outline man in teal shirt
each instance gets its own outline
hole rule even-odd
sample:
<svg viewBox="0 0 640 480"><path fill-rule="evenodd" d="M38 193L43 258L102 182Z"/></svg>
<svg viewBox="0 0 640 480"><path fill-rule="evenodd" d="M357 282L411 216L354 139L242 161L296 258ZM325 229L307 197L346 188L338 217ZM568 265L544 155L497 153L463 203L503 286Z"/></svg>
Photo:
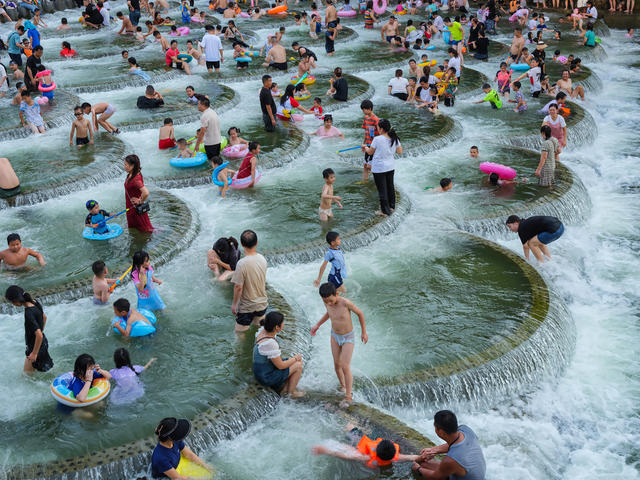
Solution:
<svg viewBox="0 0 640 480"><path fill-rule="evenodd" d="M12 61L18 65L18 66L22 66L22 50L19 45L21 42L21 37L24 33L24 26L18 26L16 30L9 34L7 42L8 44L8 53Z"/></svg>
<svg viewBox="0 0 640 480"><path fill-rule="evenodd" d="M595 34L593 30L593 26L592 24L588 24L584 33L584 40L583 44L586 46L591 47L595 47L596 45L596 38Z"/></svg>

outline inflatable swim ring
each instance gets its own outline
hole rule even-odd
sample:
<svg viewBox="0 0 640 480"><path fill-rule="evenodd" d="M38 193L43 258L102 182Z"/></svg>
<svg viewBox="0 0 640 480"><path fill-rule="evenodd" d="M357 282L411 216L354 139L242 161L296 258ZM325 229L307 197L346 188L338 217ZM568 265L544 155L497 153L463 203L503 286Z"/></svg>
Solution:
<svg viewBox="0 0 640 480"><path fill-rule="evenodd" d="M310 98L311 97L311 93L301 96L295 96L294 94L294 99L297 100L305 100Z"/></svg>
<svg viewBox="0 0 640 480"><path fill-rule="evenodd" d="M316 80L315 76L311 75L307 75L307 77L303 79L300 83L302 83L306 85L310 85L314 84ZM298 75L296 75L291 77L291 83L293 84L297 83L300 78Z"/></svg>
<svg viewBox="0 0 640 480"><path fill-rule="evenodd" d="M230 164L227 160L226 162L224 162L219 166L215 168L212 174L212 182L216 185L221 187L225 185L224 184L218 180L218 173ZM232 185L233 181L232 178L228 178L228 185Z"/></svg>
<svg viewBox="0 0 640 480"><path fill-rule="evenodd" d="M180 60L184 60L185 62L190 63L193 59L193 57L191 55L182 53L184 54L180 54L176 56Z"/></svg>
<svg viewBox="0 0 640 480"><path fill-rule="evenodd" d="M50 390L55 400L64 405L75 408L80 407L85 407L96 403L106 398L110 391L110 385L109 381L103 378L95 379L92 383L85 401L81 402L75 399L73 392L68 388L73 378L73 372L67 372L55 378L50 386Z"/></svg>
<svg viewBox="0 0 640 480"><path fill-rule="evenodd" d="M341 17L353 17L357 15L357 14L356 10L352 10L354 9L346 11L341 10L337 12L337 15Z"/></svg>
<svg viewBox="0 0 640 480"><path fill-rule="evenodd" d="M564 63L568 60L566 56L558 56L558 57L553 60L560 63Z"/></svg>
<svg viewBox="0 0 640 480"><path fill-rule="evenodd" d="M57 86L55 85L57 84L53 83L51 85L47 87L43 87L42 84L39 84L38 86L38 90L40 90L42 92L49 92L55 90Z"/></svg>
<svg viewBox="0 0 640 480"><path fill-rule="evenodd" d="M237 171L232 178L232 183L230 184L231 188L238 189L243 189L248 187L251 182L251 176L240 179L237 179ZM262 175L260 170L256 169L255 185L260 180Z"/></svg>
<svg viewBox="0 0 640 480"><path fill-rule="evenodd" d="M188 27L184 26L183 27L179 27L177 28L177 32L182 36L187 35L190 33L190 29Z"/></svg>
<svg viewBox="0 0 640 480"><path fill-rule="evenodd" d="M42 96L36 99L36 102L40 105L47 104L50 98Z"/></svg>
<svg viewBox="0 0 640 480"><path fill-rule="evenodd" d="M85 227L82 234L83 238L90 240L107 240L112 239L117 237L123 233L122 227L118 224L107 224L108 231L103 234L94 233L94 229L91 227Z"/></svg>
<svg viewBox="0 0 640 480"><path fill-rule="evenodd" d="M194 479L201 480L210 480L214 478L215 472L210 472L203 467L191 461L185 457L181 455L178 466L177 466L176 470L178 474Z"/></svg>
<svg viewBox="0 0 640 480"><path fill-rule="evenodd" d="M221 136L221 141L220 148L222 149L227 146L228 140L225 136ZM203 143L201 143L199 147L199 152L206 153L205 148ZM195 146L195 142L188 146L190 150L194 151ZM188 138L188 142L193 142L196 138L197 137L193 137L189 139Z"/></svg>
<svg viewBox="0 0 640 480"><path fill-rule="evenodd" d="M245 144L238 144L234 145L225 147L222 151L222 155L231 158L243 158L248 152L248 146Z"/></svg>
<svg viewBox="0 0 640 480"><path fill-rule="evenodd" d="M437 94L439 96L440 96L444 94L447 86L447 83L438 82L437 84L436 82Z"/></svg>
<svg viewBox="0 0 640 480"><path fill-rule="evenodd" d="M240 56L233 59L237 62L243 62L247 63L252 62L252 58L248 56Z"/></svg>
<svg viewBox="0 0 640 480"><path fill-rule="evenodd" d="M386 12L387 6L387 0L373 0L373 8L375 13L378 14L382 14Z"/></svg>
<svg viewBox="0 0 640 480"><path fill-rule="evenodd" d="M206 153L201 152L197 152L194 157L188 158L180 158L176 157L172 158L169 162L171 166L179 168L184 168L200 166L206 163L207 159Z"/></svg>
<svg viewBox="0 0 640 480"><path fill-rule="evenodd" d="M301 122L305 119L304 118L303 115L295 113L291 114L281 114L277 113L276 116L278 118L285 121L292 121L296 123Z"/></svg>
<svg viewBox="0 0 640 480"><path fill-rule="evenodd" d="M444 43L448 45L450 40L450 31L448 30L443 30L442 33Z"/></svg>
<svg viewBox="0 0 640 480"><path fill-rule="evenodd" d="M516 177L517 173L514 169L501 164L490 162L483 162L479 165L479 169L483 172L490 175L490 174L494 173L498 174L500 179L510 180Z"/></svg>
<svg viewBox="0 0 640 480"><path fill-rule="evenodd" d="M602 42L600 41L602 41L600 37L596 36L595 38L595 42L598 44Z"/></svg>
<svg viewBox="0 0 640 480"><path fill-rule="evenodd" d="M270 15L277 15L286 12L288 8L286 5L280 5L280 6L267 10L267 14Z"/></svg>
<svg viewBox="0 0 640 480"><path fill-rule="evenodd" d="M255 57L259 56L259 52L244 52L244 55L247 56L251 57Z"/></svg>
<svg viewBox="0 0 640 480"><path fill-rule="evenodd" d="M153 325L150 325L145 322L139 320L133 323L132 328L130 333L130 337L142 337L156 332L156 327L154 326L156 324L157 320L156 316L151 311L144 309L139 309L138 312L150 321ZM113 327L114 332L120 334L119 330L114 327L117 322L124 329L126 329L127 321L121 317L114 317L111 324Z"/></svg>
<svg viewBox="0 0 640 480"><path fill-rule="evenodd" d="M530 69L530 67L528 64L524 63L520 63L516 64L512 64L508 67L511 69L515 71L525 71Z"/></svg>
<svg viewBox="0 0 640 480"><path fill-rule="evenodd" d="M140 76L142 79L146 81L150 81L150 78L148 74L140 69L141 68L136 68L138 69L129 70L129 74L136 75Z"/></svg>
<svg viewBox="0 0 640 480"><path fill-rule="evenodd" d="M566 107L562 106L564 107L560 107L559 110L560 115L564 117L565 118L569 117L569 116L571 112L570 108Z"/></svg>
<svg viewBox="0 0 640 480"><path fill-rule="evenodd" d="M38 72L35 76L35 78L40 78L44 76L49 75L51 74L51 70L43 70L45 71Z"/></svg>
<svg viewBox="0 0 640 480"><path fill-rule="evenodd" d="M434 45L430 45L424 48L427 50L435 50L436 47Z"/></svg>
<svg viewBox="0 0 640 480"><path fill-rule="evenodd" d="M244 18L248 18L251 16L246 12L241 12L240 15L240 17Z"/></svg>
<svg viewBox="0 0 640 480"><path fill-rule="evenodd" d="M419 67L423 67L427 66L432 67L436 65L437 63L438 62L434 59L429 61L418 63L417 66Z"/></svg>

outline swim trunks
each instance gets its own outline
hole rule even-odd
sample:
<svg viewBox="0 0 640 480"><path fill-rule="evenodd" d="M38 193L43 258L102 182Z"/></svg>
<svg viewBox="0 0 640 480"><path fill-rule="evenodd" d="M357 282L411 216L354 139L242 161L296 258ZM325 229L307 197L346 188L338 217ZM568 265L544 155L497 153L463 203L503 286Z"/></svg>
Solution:
<svg viewBox="0 0 640 480"><path fill-rule="evenodd" d="M170 138L166 138L164 139L160 139L159 142L159 149L167 149L172 148L176 146L176 143L174 139Z"/></svg>
<svg viewBox="0 0 640 480"><path fill-rule="evenodd" d="M269 64L269 68L270 67L283 71L285 71L288 69L286 60L285 62L279 63L273 62Z"/></svg>
<svg viewBox="0 0 640 480"><path fill-rule="evenodd" d="M76 137L76 145L84 145L89 144L89 138L87 137Z"/></svg>
<svg viewBox="0 0 640 480"><path fill-rule="evenodd" d="M105 305L108 303L103 301L97 298L94 297L92 298L93 304L98 305Z"/></svg>
<svg viewBox="0 0 640 480"><path fill-rule="evenodd" d="M325 214L329 217L333 217L332 208L326 209L318 208L319 214Z"/></svg>
<svg viewBox="0 0 640 480"><path fill-rule="evenodd" d="M253 322L254 318L259 318L264 316L266 312L266 309L260 311L239 313L236 316L236 323L243 326L249 326Z"/></svg>
<svg viewBox="0 0 640 480"><path fill-rule="evenodd" d="M331 337L337 342L338 346L342 346L346 343L351 343L355 345L355 336L354 331L352 331L346 334L342 335L335 333L332 328L331 333Z"/></svg>
<svg viewBox="0 0 640 480"><path fill-rule="evenodd" d="M336 289L342 286L343 284L343 279L341 274L340 269L335 269L335 273L333 274L329 274L328 277L328 282L333 284L336 288Z"/></svg>
<svg viewBox="0 0 640 480"><path fill-rule="evenodd" d="M103 113L104 114L111 114L115 113L116 109L113 105L109 104L108 105Z"/></svg>
<svg viewBox="0 0 640 480"><path fill-rule="evenodd" d="M213 68L218 69L220 68L220 61L206 61L206 68L209 69Z"/></svg>
<svg viewBox="0 0 640 480"><path fill-rule="evenodd" d="M386 41L389 43L391 43L392 39L396 37L392 35L393 36L386 36Z"/></svg>

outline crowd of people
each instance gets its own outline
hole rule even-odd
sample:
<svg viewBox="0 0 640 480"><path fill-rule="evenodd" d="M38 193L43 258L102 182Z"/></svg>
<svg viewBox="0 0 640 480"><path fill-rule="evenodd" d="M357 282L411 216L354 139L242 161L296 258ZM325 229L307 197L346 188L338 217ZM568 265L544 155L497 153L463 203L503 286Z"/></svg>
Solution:
<svg viewBox="0 0 640 480"><path fill-rule="evenodd" d="M488 63L490 38L499 25L508 24L514 32L507 58L498 62L494 80L480 86L485 96L475 103L489 103L494 111L510 103L516 113L525 113L536 98L546 96L550 99L540 110L540 158L535 171L540 187L553 188L557 160L567 144L568 101L585 99L585 87L573 83L571 76L581 71L581 58L555 51L552 58L547 58L545 36L561 37L563 23L581 31L581 44L595 49L598 43L593 29L599 13L592 2L565 0L566 15L553 28L544 13L546 2L536 2L535 11L526 8L526 1L511 1L507 7L489 0L473 14L467 0L444 2L401 1L393 13L425 16L418 26L409 18L403 31L397 16L392 14L380 27L380 38L393 53L413 51L422 58L408 60L407 73L399 67L389 81L387 94L398 101L439 114L444 107L454 107L457 89L465 79L465 54ZM258 251L258 233L245 229L238 238L220 237L206 254L206 262L217 281L233 283L233 298L230 308L238 337L258 325L251 357L255 381L293 399L306 396L298 387L304 371L303 354L283 355L276 336L285 329L285 315L270 309L266 286L267 260ZM247 69L250 45L233 20L245 12L229 0L211 0L208 14L183 1L179 12L183 25L207 22L214 14L223 16L227 26L207 24L202 39L187 41L186 57L178 48L178 40L167 41L159 27L170 27L170 36L179 30L167 13L166 1L127 0L128 14L116 12L121 28L113 34L133 35L141 43L152 37L159 44L168 69L178 69L188 75L197 72L220 73L225 57L225 41L233 48L231 55L237 69ZM434 414L435 434L446 443L414 455L402 454L397 444L383 438L371 439L354 425L347 428L351 445L336 449L316 445L312 452L383 467L395 462L413 462L413 470L423 478L447 478L484 479L486 468L482 450L473 429L458 423L455 414L446 410ZM347 263L337 231L326 233L327 249L314 282L326 312L309 332L314 337L324 323L330 321L330 342L336 376L342 392L341 408L348 408L353 402L351 359L357 341L352 318L358 317L361 343L368 343L366 313L346 297ZM313 107L306 107L299 98L312 95L303 82L319 65L318 55L296 40L291 46L296 53L298 83L280 90L269 73L287 71L290 60L283 44L287 31L283 26L267 38L258 55L264 57L262 83L258 98L264 131L273 132L280 123L293 122L298 111L323 121L312 135L345 138L330 114L324 113L320 96L313 97ZM19 4L34 12L31 20L19 19L7 40L9 69L0 63L0 97L8 94L10 81L16 81L13 105L18 105L21 124L37 135L48 128L40 113L41 97L55 105L55 83L42 61L43 54L38 27L46 27L38 8L27 0ZM223 167L221 124L209 98L188 86L185 103L198 106L200 125L191 140L176 138L172 118L166 118L159 130L159 149L176 149L179 158L189 158L201 150L217 173L220 195L226 197L229 178L248 179L250 188L257 184L260 143L242 138L237 127L228 128L229 144L245 151L237 171ZM389 119L377 117L372 99L361 100L363 138L357 147L362 153L362 183L367 182L371 173L379 195L378 216L393 216L397 204L394 177L397 158L404 148ZM98 378L114 381L118 388L111 394L110 402L133 402L144 393L139 375L153 364L153 357L145 366L133 365L126 348L114 351L114 369L104 371L89 353L76 357L70 389L78 401L85 401L92 384ZM130 337L135 324L153 324L140 310L161 311L166 307L157 288L163 281L156 275L148 253L140 249L133 256L128 274L139 300L135 307L122 297L112 302L115 317L121 320L113 326L124 337ZM54 365L44 331L48 320L41 303L20 286L12 285L5 292L6 301L25 310L25 373L50 371ZM181 455L205 468L212 469L183 442L191 430L189 420L170 417L159 422L151 469L152 477L187 478L176 471ZM505 226L520 237L526 259L532 253L540 263L552 258L547 246L565 233L562 221L552 216L508 217ZM123 159L127 227L149 234L155 231L149 216L150 193L145 185L139 156L130 153ZM100 142L99 130L118 135L120 129L110 121L117 108L108 102L76 105L68 143L80 148ZM327 0L324 14L312 3L310 13L294 13L295 22L314 39L322 33L325 39L325 62L335 54L335 41L342 29L339 13L354 10L347 4L338 10L332 0ZM24 246L18 233L7 236L8 249L0 251L0 266L20 272L31 256L44 268L44 254ZM325 168L317 218L325 225L334 218L333 205L343 209L342 198L334 192L335 171ZM93 262L93 304L107 305L121 279L110 278L105 261ZM111 28L110 2L84 0L81 22L87 29ZM325 96L340 102L349 101L349 85L341 67L332 67L333 74ZM110 216L95 200L88 200L85 226L101 235ZM7 158L0 158L0 189L16 194L19 182ZM166 100L150 83L135 104L140 109L161 108ZM374 29L380 21L372 0L358 2L365 29ZM439 65L428 56L434 41L446 37L448 58ZM151 79L126 50L121 53L132 74ZM491 172L488 181L497 188L518 181ZM563 65L561 76L553 84L546 69L551 61ZM455 188L451 178L443 178L435 192L444 194ZM256 20L266 13L252 4L245 16ZM67 57L80 55L65 41L60 55ZM142 15L148 16L145 33L139 24ZM610 0L610 11L621 10L615 0ZM469 157L478 159L478 148L473 146ZM633 0L627 0L625 12L633 10ZM59 30L70 28L63 18ZM552 0L554 8L560 8L560 0Z"/></svg>

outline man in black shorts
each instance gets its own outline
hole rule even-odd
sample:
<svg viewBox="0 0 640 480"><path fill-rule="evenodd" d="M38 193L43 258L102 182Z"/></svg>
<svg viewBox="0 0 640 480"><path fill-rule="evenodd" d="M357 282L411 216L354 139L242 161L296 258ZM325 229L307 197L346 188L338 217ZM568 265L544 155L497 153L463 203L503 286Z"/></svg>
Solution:
<svg viewBox="0 0 640 480"><path fill-rule="evenodd" d="M534 216L524 219L522 219L515 215L510 215L506 222L507 227L513 232L517 232L522 243L525 257L529 261L529 251L531 251L539 262L544 263L543 253L548 259L552 258L546 245L558 239L564 232L564 227L561 221L555 217L551 216Z"/></svg>
<svg viewBox="0 0 640 480"><path fill-rule="evenodd" d="M304 54L308 54L311 58L311 66L315 68L316 64L314 63L318 61L316 54L312 51L306 47L299 45L299 42L296 41L292 43L292 49L298 53L301 59Z"/></svg>
<svg viewBox="0 0 640 480"><path fill-rule="evenodd" d="M270 90L272 85L272 77L268 75L263 75L262 80L263 86L260 92L259 96L265 130L268 132L274 131L276 124L276 105Z"/></svg>
<svg viewBox="0 0 640 480"><path fill-rule="evenodd" d="M266 293L266 277L267 263L264 257L256 251L258 241L256 233L251 230L245 230L241 236L241 244L244 250L245 256L238 261L231 281L234 285L234 295L231 309L236 318L235 332L242 332L247 331L252 323L257 324L265 315L268 305L268 301Z"/></svg>

